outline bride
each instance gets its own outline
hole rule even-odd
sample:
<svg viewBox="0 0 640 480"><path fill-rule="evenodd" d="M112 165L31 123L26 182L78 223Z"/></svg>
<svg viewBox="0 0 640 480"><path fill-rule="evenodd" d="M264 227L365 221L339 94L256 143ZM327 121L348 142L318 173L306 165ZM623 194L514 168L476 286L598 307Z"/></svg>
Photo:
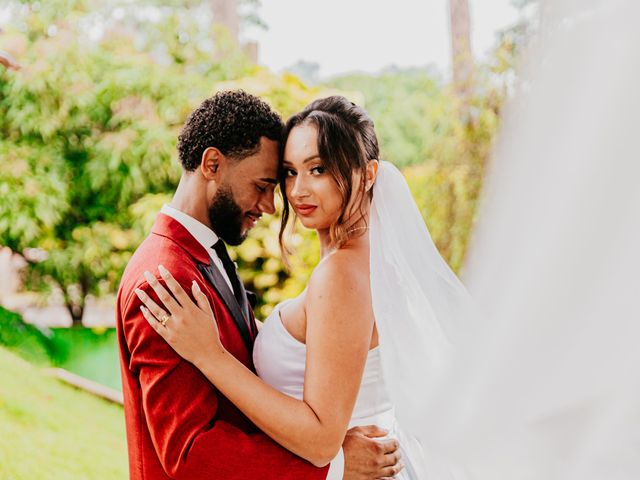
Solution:
<svg viewBox="0 0 640 480"><path fill-rule="evenodd" d="M452 324L467 304L467 292L439 255L400 172L389 163L381 161L373 123L364 110L339 95L316 100L288 121L285 133L281 186L285 202L280 240L292 209L305 227L318 231L322 258L313 271L305 290L297 297L277 305L256 339L253 355L258 377L226 352L220 340L210 305L194 280L191 290L197 305L165 269L158 267L175 299L160 307L148 297L142 299L149 310L142 310L152 327L184 358L194 364L228 398L262 430L287 449L321 467L338 455L347 428L375 423L401 442L402 465L389 467L388 476L403 479L427 479L426 454L404 426L423 411L424 380L443 361L450 347L446 326ZM164 288L158 283L154 288L160 298L167 298ZM158 321L168 310L171 320L163 325Z"/></svg>

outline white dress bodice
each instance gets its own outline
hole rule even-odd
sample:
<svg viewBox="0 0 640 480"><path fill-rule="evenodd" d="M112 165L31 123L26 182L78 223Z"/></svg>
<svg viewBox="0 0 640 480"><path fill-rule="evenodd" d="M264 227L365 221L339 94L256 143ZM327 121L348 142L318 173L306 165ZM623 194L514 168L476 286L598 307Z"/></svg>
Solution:
<svg viewBox="0 0 640 480"><path fill-rule="evenodd" d="M294 338L286 329L281 320L279 304L265 322L255 342L253 354L253 358L256 370L261 379L280 391L300 400L303 398L305 366L306 362L306 345ZM350 426L363 425L358 420L365 420L393 409L383 381L378 347L369 351L359 392L354 409ZM385 429L389 426L379 425ZM331 389L331 384L326 386Z"/></svg>
<svg viewBox="0 0 640 480"><path fill-rule="evenodd" d="M282 304L278 304L266 319L254 344L253 358L256 371L262 380L282 392L299 400L303 399L306 358L306 345L300 342L287 331L280 317L280 308ZM391 436L400 437L395 419L394 409L384 383L379 348L375 347L369 351L360 388L349 427L369 425L376 425L389 431ZM395 478L412 478L409 467ZM332 388L331 384L326 388Z"/></svg>

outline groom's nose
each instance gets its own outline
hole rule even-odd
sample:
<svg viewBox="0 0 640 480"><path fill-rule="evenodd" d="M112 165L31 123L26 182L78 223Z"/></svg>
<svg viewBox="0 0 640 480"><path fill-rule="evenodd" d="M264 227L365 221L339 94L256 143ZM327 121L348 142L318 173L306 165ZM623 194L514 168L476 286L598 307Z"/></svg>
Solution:
<svg viewBox="0 0 640 480"><path fill-rule="evenodd" d="M274 189L268 189L260 198L258 205L259 210L264 213L271 215L275 214L274 195Z"/></svg>

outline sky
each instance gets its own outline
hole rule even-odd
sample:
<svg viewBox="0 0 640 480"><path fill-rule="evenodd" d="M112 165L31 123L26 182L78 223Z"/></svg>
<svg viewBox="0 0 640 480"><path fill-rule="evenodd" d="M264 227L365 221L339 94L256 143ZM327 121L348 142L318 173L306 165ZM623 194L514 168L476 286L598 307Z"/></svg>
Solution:
<svg viewBox="0 0 640 480"><path fill-rule="evenodd" d="M246 32L246 37L259 41L259 62L278 72L300 60L319 63L320 75L324 77L355 71L375 72L389 65L404 67L434 65L446 76L450 66L450 49L448 0L263 0L259 15L269 27L266 31L251 29ZM511 6L510 0L470 0L472 32L472 48L477 59L483 59L495 42L495 32L514 23L518 16L517 10Z"/></svg>

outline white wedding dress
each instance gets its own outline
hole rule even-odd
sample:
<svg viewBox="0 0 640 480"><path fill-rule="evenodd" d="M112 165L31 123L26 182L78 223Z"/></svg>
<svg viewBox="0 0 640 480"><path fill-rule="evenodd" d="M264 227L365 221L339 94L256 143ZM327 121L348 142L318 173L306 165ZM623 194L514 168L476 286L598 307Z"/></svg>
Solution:
<svg viewBox="0 0 640 480"><path fill-rule="evenodd" d="M286 329L280 318L280 308L286 301L276 306L267 318L255 341L253 358L256 370L261 379L280 391L299 400L303 398L306 357L306 345L294 338ZM386 388L382 373L379 346L369 351L361 384L354 410L348 427L376 425L389 431L389 435L399 440L405 469L394 478L404 480L418 480L411 461L411 455L403 448L412 441L398 429L393 406Z"/></svg>

